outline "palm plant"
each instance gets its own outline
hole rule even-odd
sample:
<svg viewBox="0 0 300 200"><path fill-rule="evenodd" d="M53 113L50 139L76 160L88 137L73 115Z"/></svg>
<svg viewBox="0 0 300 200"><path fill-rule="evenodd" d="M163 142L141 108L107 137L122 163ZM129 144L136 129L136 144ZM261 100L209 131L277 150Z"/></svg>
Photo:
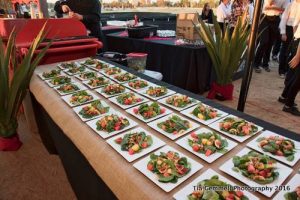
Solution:
<svg viewBox="0 0 300 200"><path fill-rule="evenodd" d="M16 52L17 50L15 45L16 37L16 32L13 30L9 37L6 47L3 43L2 38L0 38L0 105L0 140L7 139L17 136L16 135L18 124L17 118L19 109L24 98L27 92L31 78L36 67L43 57L51 44L51 42L46 45L37 56L34 54L45 37L45 24L40 32L32 43L26 54L23 58L21 62L18 63L16 59ZM9 69L13 69L11 74ZM1 148L1 142L0 144L0 150Z"/></svg>
<svg viewBox="0 0 300 200"><path fill-rule="evenodd" d="M247 47L247 41L250 31L248 22L246 19L246 12L243 16L239 17L235 27L231 33L230 27L226 26L224 31L222 31L215 17L213 15L213 25L215 32L214 34L207 25L200 19L200 26L196 27L196 29L206 47L212 62L217 78L216 83L219 86L224 86L232 83L232 79L233 75L238 69L242 61L242 54L246 51Z"/></svg>

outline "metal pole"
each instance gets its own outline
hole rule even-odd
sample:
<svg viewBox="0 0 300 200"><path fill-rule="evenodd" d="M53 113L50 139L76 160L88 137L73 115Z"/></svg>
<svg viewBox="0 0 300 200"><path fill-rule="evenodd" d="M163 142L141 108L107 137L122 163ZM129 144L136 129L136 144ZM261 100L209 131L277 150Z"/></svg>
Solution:
<svg viewBox="0 0 300 200"><path fill-rule="evenodd" d="M242 81L239 98L237 110L244 112L245 105L252 75L253 67L252 68L252 63L254 58L256 47L256 41L259 24L261 12L262 4L262 0L256 0L255 3L254 13L252 26L251 27L251 31L250 35L249 40L246 64L245 67L244 71L245 70Z"/></svg>

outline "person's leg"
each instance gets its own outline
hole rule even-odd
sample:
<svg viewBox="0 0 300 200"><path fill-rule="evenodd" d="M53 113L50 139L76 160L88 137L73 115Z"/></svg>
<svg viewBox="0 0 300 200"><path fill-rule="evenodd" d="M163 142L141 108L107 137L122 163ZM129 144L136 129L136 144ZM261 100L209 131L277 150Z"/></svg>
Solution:
<svg viewBox="0 0 300 200"><path fill-rule="evenodd" d="M254 61L253 66L254 67L256 72L261 72L261 69L259 68L261 64L262 59L266 50L268 41L269 34L268 25L268 21L266 17L264 17L259 27L259 30L260 34L258 47L257 47Z"/></svg>
<svg viewBox="0 0 300 200"><path fill-rule="evenodd" d="M280 34L278 26L279 26L280 18L278 17L274 18L276 19L269 20L269 28L268 41L265 53L263 59L263 63L262 65L264 69L268 72L270 72L269 63L270 59L270 55L272 50L273 45L278 38L280 37Z"/></svg>
<svg viewBox="0 0 300 200"><path fill-rule="evenodd" d="M282 103L286 103L285 102L288 96L288 93L295 79L295 70L291 69L289 69L286 75L284 85L285 83L285 86L280 98L279 97L279 101Z"/></svg>
<svg viewBox="0 0 300 200"><path fill-rule="evenodd" d="M300 64L299 64L296 69L295 74L295 78L292 84L289 89L289 91L287 95L285 106L283 107L283 111L288 112L294 115L300 116L300 112L294 104L295 104L295 99L300 89Z"/></svg>
<svg viewBox="0 0 300 200"><path fill-rule="evenodd" d="M288 70L288 66L287 59L288 49L290 45L293 38L293 27L291 26L286 26L286 30L287 40L282 42L282 45L280 50L279 61L279 75L286 74Z"/></svg>
<svg viewBox="0 0 300 200"><path fill-rule="evenodd" d="M275 42L273 46L272 53L272 60L276 61L279 59L277 58L281 48L282 42L280 37L278 37Z"/></svg>

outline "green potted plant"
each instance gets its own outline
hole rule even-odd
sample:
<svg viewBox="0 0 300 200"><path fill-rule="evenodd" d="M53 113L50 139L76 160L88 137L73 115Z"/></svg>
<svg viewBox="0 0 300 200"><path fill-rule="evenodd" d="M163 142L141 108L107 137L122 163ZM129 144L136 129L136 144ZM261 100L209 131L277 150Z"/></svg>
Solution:
<svg viewBox="0 0 300 200"><path fill-rule="evenodd" d="M36 67L42 58L45 54L51 43L44 47L38 55L33 54L45 37L45 31L44 33L45 24L44 26L31 45L27 52L19 63L18 63L16 59L17 50L15 44L16 37L16 33L14 30L10 35L8 41L6 45L3 44L2 38L0 38L0 108L0 151L13 151L17 150L21 147L22 143L19 139L17 131L18 123L18 115L21 104L27 92L31 78Z"/></svg>
<svg viewBox="0 0 300 200"><path fill-rule="evenodd" d="M197 31L205 45L212 62L216 76L216 81L212 83L211 88L208 94L207 98L214 99L216 95L221 96L222 99L227 100L232 100L233 96L233 91L234 87L232 83L232 78L234 74L238 69L241 63L243 54L247 48L247 42L250 31L249 25L245 15L239 18L235 27L231 33L230 27L228 25L223 32L214 16L213 21L214 34L211 30L201 19L200 21L200 25L195 27Z"/></svg>

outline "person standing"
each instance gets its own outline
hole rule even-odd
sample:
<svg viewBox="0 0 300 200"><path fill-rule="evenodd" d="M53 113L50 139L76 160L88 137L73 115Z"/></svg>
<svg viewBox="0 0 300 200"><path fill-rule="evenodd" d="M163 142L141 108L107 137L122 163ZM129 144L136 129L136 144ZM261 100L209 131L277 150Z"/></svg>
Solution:
<svg viewBox="0 0 300 200"><path fill-rule="evenodd" d="M259 43L256 52L253 66L255 70L255 72L260 73L261 71L260 66L261 66L266 70L264 71L270 72L269 63L272 47L277 38L280 37L279 28L278 28L280 20L280 15L284 10L288 3L288 1L286 0L265 0L264 3L263 8L262 21L259 27L259 33L261 34L259 38Z"/></svg>
<svg viewBox="0 0 300 200"><path fill-rule="evenodd" d="M232 33L235 26L239 17L240 17L245 13L246 9L246 5L245 5L243 0L234 0L231 6L231 16L229 22L231 30L231 34Z"/></svg>
<svg viewBox="0 0 300 200"><path fill-rule="evenodd" d="M249 23L249 25L252 25L253 18L254 10L253 0L247 0L247 8Z"/></svg>
<svg viewBox="0 0 300 200"><path fill-rule="evenodd" d="M221 30L225 31L224 30L224 26L228 21L230 19L231 13L231 9L230 0L221 0L221 2L219 6L217 8L216 14L217 18L217 22L219 23Z"/></svg>
<svg viewBox="0 0 300 200"><path fill-rule="evenodd" d="M280 50L279 59L279 77L284 78L287 71L287 57L288 49L294 36L293 31L293 25L295 24L299 24L300 20L300 0L294 0L293 2L289 4L282 15L281 21L279 26L281 35L282 45Z"/></svg>
<svg viewBox="0 0 300 200"><path fill-rule="evenodd" d="M23 17L29 19L27 18L31 18L29 14L29 11L26 4L23 2L22 3L20 7L21 11L21 12L23 15Z"/></svg>
<svg viewBox="0 0 300 200"><path fill-rule="evenodd" d="M297 29L294 35L295 39L293 43L294 43L294 47L292 53L292 58L290 62L289 63L290 67L290 71L288 72L292 72L292 75L286 77L286 82L285 87L281 96L278 100L280 102L285 103L283 109L284 112L292 113L291 114L296 116L300 116L300 112L295 103L295 99L300 89L300 37L300 27L299 22L297 28Z"/></svg>
<svg viewBox="0 0 300 200"><path fill-rule="evenodd" d="M213 24L213 12L211 8L210 7L209 3L205 3L204 6L203 11L202 9L201 19L206 23Z"/></svg>
<svg viewBox="0 0 300 200"><path fill-rule="evenodd" d="M59 13L69 13L69 17L78 20L80 20L90 32L90 36L96 37L100 40L103 38L102 35L100 24L101 6L98 0L66 0L55 4L54 10Z"/></svg>

